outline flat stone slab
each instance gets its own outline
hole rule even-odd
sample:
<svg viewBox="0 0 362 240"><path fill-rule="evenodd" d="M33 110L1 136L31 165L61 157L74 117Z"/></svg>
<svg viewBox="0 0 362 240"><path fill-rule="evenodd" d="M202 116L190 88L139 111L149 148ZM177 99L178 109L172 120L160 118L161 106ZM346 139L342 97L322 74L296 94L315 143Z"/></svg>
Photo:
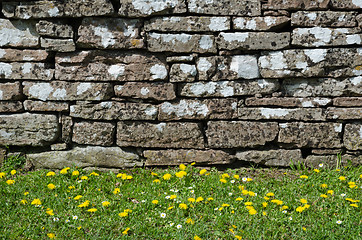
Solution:
<svg viewBox="0 0 362 240"><path fill-rule="evenodd" d="M188 64L182 63L180 64L173 64L170 70L170 82L191 82L195 81L197 74L197 70L195 65L191 64Z"/></svg>
<svg viewBox="0 0 362 240"><path fill-rule="evenodd" d="M262 31L266 31L277 30L283 27L289 23L290 22L290 18L285 16L267 16L263 17L235 17L232 19L233 25L233 29L242 30Z"/></svg>
<svg viewBox="0 0 362 240"><path fill-rule="evenodd" d="M47 51L43 50L32 50L26 49L22 50L18 49L4 48L6 49L0 49L0 62L40 62L48 60L49 54Z"/></svg>
<svg viewBox="0 0 362 240"><path fill-rule="evenodd" d="M0 19L0 47L37 47L39 43L39 36L35 29L35 21L24 21L16 20Z"/></svg>
<svg viewBox="0 0 362 240"><path fill-rule="evenodd" d="M333 99L333 104L334 106L345 107L362 107L362 97L338 97Z"/></svg>
<svg viewBox="0 0 362 240"><path fill-rule="evenodd" d="M223 151L217 150L185 150L179 149L173 150L149 150L143 151L143 155L146 159L145 166L169 166L195 162L197 164L207 165L222 164L229 164L233 162L232 156L227 153Z"/></svg>
<svg viewBox="0 0 362 240"><path fill-rule="evenodd" d="M280 149L278 150L272 150L256 151L258 150L245 151L237 152L235 157L239 160L250 162L271 167L290 167L293 161L295 163L303 160L301 152L301 150L288 150Z"/></svg>
<svg viewBox="0 0 362 240"><path fill-rule="evenodd" d="M5 100L17 100L21 99L22 95L21 92L20 83L18 82L11 82L7 83L0 83L0 101Z"/></svg>
<svg viewBox="0 0 362 240"><path fill-rule="evenodd" d="M36 29L39 35L48 37L65 38L73 38L74 34L74 33L73 29L71 25L67 24L60 20L40 20L36 25Z"/></svg>
<svg viewBox="0 0 362 240"><path fill-rule="evenodd" d="M115 124L111 123L103 122L76 122L73 127L72 141L79 144L91 145L110 146L113 144L113 137L115 129Z"/></svg>
<svg viewBox="0 0 362 240"><path fill-rule="evenodd" d="M131 98L142 99L151 99L160 101L163 100L172 100L176 98L175 89L175 85L171 83L161 83L163 82L156 83L134 82L128 82L122 85L115 85L114 87L115 95L119 97Z"/></svg>
<svg viewBox="0 0 362 240"><path fill-rule="evenodd" d="M328 11L299 11L291 14L291 26L309 27L313 27L317 26L322 27L353 27L357 26L356 18L357 12L350 12Z"/></svg>
<svg viewBox="0 0 362 240"><path fill-rule="evenodd" d="M131 152L125 151L118 147L87 146L88 147L75 147L74 149L66 151L54 151L46 152L35 154L27 154L27 158L32 162L36 169L42 169L46 168L51 169L60 169L74 165L78 167L92 167L115 168L121 168L142 167L143 163L140 158L137 154Z"/></svg>
<svg viewBox="0 0 362 240"><path fill-rule="evenodd" d="M83 48L117 49L125 49L144 48L144 41L140 34L140 27L142 26L142 22L137 19L109 18L84 18L78 30L78 35L77 46Z"/></svg>
<svg viewBox="0 0 362 240"><path fill-rule="evenodd" d="M22 112L23 110L23 105L21 101L2 101L0 105L0 113L9 113Z"/></svg>
<svg viewBox="0 0 362 240"><path fill-rule="evenodd" d="M167 14L184 13L186 12L187 8L184 0L151 0L153 1L145 0L120 0L120 4L119 15L129 17L145 17L153 15Z"/></svg>
<svg viewBox="0 0 362 240"><path fill-rule="evenodd" d="M318 165L322 163L330 168L337 167L337 163L338 159L337 155L322 155L324 156L316 155L308 155L304 162L306 166L312 168L318 168ZM347 165L349 164L348 160L350 160L352 164L352 165L357 166L361 165L362 161L362 159L361 155L357 156L355 156L348 154L343 154L341 160L341 165Z"/></svg>
<svg viewBox="0 0 362 240"><path fill-rule="evenodd" d="M344 145L347 149L352 150L362 150L362 124L361 122L359 122L354 123L349 123L345 126L343 139Z"/></svg>
<svg viewBox="0 0 362 240"><path fill-rule="evenodd" d="M331 0L331 2L330 3L333 8L340 9L345 9L343 10L350 9L362 9L362 2L359 0L346 0L342 1L336 0Z"/></svg>
<svg viewBox="0 0 362 240"><path fill-rule="evenodd" d="M0 115L0 145L19 146L44 146L49 145L57 139L59 134L59 128L58 119L55 115L45 114L39 114L23 113L21 114Z"/></svg>
<svg viewBox="0 0 362 240"><path fill-rule="evenodd" d="M49 51L66 52L72 52L76 50L76 47L74 42L73 39L61 39L43 38L43 36L40 40L41 44L41 47L44 48Z"/></svg>
<svg viewBox="0 0 362 240"><path fill-rule="evenodd" d="M118 122L117 127L117 145L125 147L128 146L149 148L147 147L162 148L195 148L197 149L204 148L204 142L201 130L199 125L195 123L185 122L170 122L164 123L164 122L156 124L154 123L130 122Z"/></svg>
<svg viewBox="0 0 362 240"><path fill-rule="evenodd" d="M267 4L263 4L263 9L268 10L323 10L328 8L328 3L329 5L330 0L317 0L319 1L313 0L268 0ZM340 0L335 0L338 1Z"/></svg>
<svg viewBox="0 0 362 240"><path fill-rule="evenodd" d="M268 142L272 141L277 137L278 131L278 124L274 122L262 122L234 121L208 121L208 127L206 131L206 135L208 140L209 147L214 148L227 148L248 147L252 147L261 146Z"/></svg>
<svg viewBox="0 0 362 240"><path fill-rule="evenodd" d="M341 108L329 107L327 110L327 119L340 120L361 120L362 112L362 108L356 108L358 107L352 108Z"/></svg>
<svg viewBox="0 0 362 240"><path fill-rule="evenodd" d="M244 120L262 120L266 119L285 120L291 120L314 121L326 121L326 116L324 110L320 109L306 108L267 108L263 107L255 108L251 108L239 107L238 110L238 118Z"/></svg>
<svg viewBox="0 0 362 240"><path fill-rule="evenodd" d="M248 106L272 106L287 107L285 108L292 107L301 107L306 108L323 107L332 104L332 99L326 98L303 98L281 97L257 98L253 97L255 98L247 98L245 101L245 105Z"/></svg>
<svg viewBox="0 0 362 240"><path fill-rule="evenodd" d="M226 2L225 1L209 0L187 0L188 11L191 13L203 14L218 15L246 16L256 16L261 15L261 4L259 0L246 0L242 1L234 0L230 0Z"/></svg>
<svg viewBox="0 0 362 240"><path fill-rule="evenodd" d="M52 70L50 65L45 63L21 62L14 62L8 63L0 62L0 79L20 79L43 80L50 80L53 78L54 74L54 70L53 68Z"/></svg>
<svg viewBox="0 0 362 240"><path fill-rule="evenodd" d="M24 103L24 109L27 111L39 111L44 112L42 111L49 112L68 112L69 110L69 103L63 102L49 102L29 100L25 100Z"/></svg>

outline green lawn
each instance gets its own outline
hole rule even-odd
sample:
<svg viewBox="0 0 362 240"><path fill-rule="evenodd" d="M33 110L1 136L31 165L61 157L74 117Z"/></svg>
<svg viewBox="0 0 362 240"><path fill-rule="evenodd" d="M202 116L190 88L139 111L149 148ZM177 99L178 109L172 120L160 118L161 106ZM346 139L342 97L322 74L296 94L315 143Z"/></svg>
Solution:
<svg viewBox="0 0 362 240"><path fill-rule="evenodd" d="M317 169L299 169L289 170L267 169L230 169L222 172L215 169L203 170L195 165L189 165L167 169L132 169L116 173L86 172L80 169L72 168L54 172L45 170L24 173L7 171L0 174L0 239L192 239L362 239L361 198L362 167L341 167L341 169L329 169L325 166L321 166Z"/></svg>

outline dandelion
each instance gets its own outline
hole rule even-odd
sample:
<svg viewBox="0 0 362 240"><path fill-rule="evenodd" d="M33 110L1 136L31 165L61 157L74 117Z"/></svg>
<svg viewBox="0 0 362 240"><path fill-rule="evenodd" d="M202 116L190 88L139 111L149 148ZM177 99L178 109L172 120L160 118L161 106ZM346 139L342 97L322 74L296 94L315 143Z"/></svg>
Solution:
<svg viewBox="0 0 362 240"><path fill-rule="evenodd" d="M303 179L308 179L308 176L304 175L301 175L300 178Z"/></svg>
<svg viewBox="0 0 362 240"><path fill-rule="evenodd" d="M15 180L8 180L5 182L9 185L11 185L15 183Z"/></svg>
<svg viewBox="0 0 362 240"><path fill-rule="evenodd" d="M61 174L67 174L67 173L70 168L68 167L65 168L60 171Z"/></svg>
<svg viewBox="0 0 362 240"><path fill-rule="evenodd" d="M50 239L54 239L55 238L55 234L53 233L48 233L47 235Z"/></svg>
<svg viewBox="0 0 362 240"><path fill-rule="evenodd" d="M271 197L275 196L274 193L270 192L269 191L266 195L266 196Z"/></svg>
<svg viewBox="0 0 362 240"><path fill-rule="evenodd" d="M176 199L177 196L175 195L170 195L170 199L169 197L170 200Z"/></svg>
<svg viewBox="0 0 362 240"><path fill-rule="evenodd" d="M179 223L176 227L177 229L181 229L182 227L181 223L180 225Z"/></svg>
<svg viewBox="0 0 362 240"><path fill-rule="evenodd" d="M79 217L75 215L71 218L74 220L77 220L78 218Z"/></svg>
<svg viewBox="0 0 362 240"><path fill-rule="evenodd" d="M160 180L158 179L153 180L154 183L160 183Z"/></svg>
<svg viewBox="0 0 362 240"><path fill-rule="evenodd" d="M166 213L161 213L160 216L161 218L165 218L166 217Z"/></svg>
<svg viewBox="0 0 362 240"><path fill-rule="evenodd" d="M329 186L326 184L321 184L320 187L323 188L327 188Z"/></svg>
<svg viewBox="0 0 362 240"><path fill-rule="evenodd" d="M48 188L52 190L55 189L55 185L51 183L47 185Z"/></svg>
<svg viewBox="0 0 362 240"><path fill-rule="evenodd" d="M170 179L172 175L168 173L166 173L163 177L164 180L169 180Z"/></svg>
<svg viewBox="0 0 362 240"><path fill-rule="evenodd" d="M263 198L267 201L269 200L269 197L264 196Z"/></svg>
<svg viewBox="0 0 362 240"><path fill-rule="evenodd" d="M345 181L346 179L346 177L342 176L341 175L338 179L341 181Z"/></svg>
<svg viewBox="0 0 362 240"><path fill-rule="evenodd" d="M127 217L128 215L128 213L126 212L122 212L118 214L120 217Z"/></svg>
<svg viewBox="0 0 362 240"><path fill-rule="evenodd" d="M187 209L187 205L183 203L180 203L179 206L180 209L182 209L186 210Z"/></svg>
<svg viewBox="0 0 362 240"><path fill-rule="evenodd" d="M242 201L244 199L240 197L239 197L234 200L236 201Z"/></svg>
<svg viewBox="0 0 362 240"><path fill-rule="evenodd" d="M174 208L173 206L169 207L168 206L167 210L170 210Z"/></svg>
<svg viewBox="0 0 362 240"><path fill-rule="evenodd" d="M76 195L78 196L74 197L74 200L78 200L83 197L81 196L83 195Z"/></svg>
<svg viewBox="0 0 362 240"><path fill-rule="evenodd" d="M334 193L334 191L333 190L329 190L328 189L327 194L333 195Z"/></svg>
<svg viewBox="0 0 362 240"><path fill-rule="evenodd" d="M238 179L239 179L239 175L233 175L233 178Z"/></svg>
<svg viewBox="0 0 362 240"><path fill-rule="evenodd" d="M246 206L250 206L254 203L250 202L245 202L244 205Z"/></svg>
<svg viewBox="0 0 362 240"><path fill-rule="evenodd" d="M79 171L76 170L72 172L72 176L78 176L79 175Z"/></svg>
<svg viewBox="0 0 362 240"><path fill-rule="evenodd" d="M103 207L108 207L110 204L110 202L108 201L103 201L102 204Z"/></svg>
<svg viewBox="0 0 362 240"><path fill-rule="evenodd" d="M186 168L187 167L183 164L180 164L179 166L180 170L184 171Z"/></svg>
<svg viewBox="0 0 362 240"><path fill-rule="evenodd" d="M249 196L257 196L257 193L250 191L248 193Z"/></svg>
<svg viewBox="0 0 362 240"><path fill-rule="evenodd" d="M40 200L41 199L34 199L31 203L31 205L34 205L38 206L42 204Z"/></svg>
<svg viewBox="0 0 362 240"><path fill-rule="evenodd" d="M300 206L296 208L296 211L301 213L302 211L303 213L304 209L302 206Z"/></svg>
<svg viewBox="0 0 362 240"><path fill-rule="evenodd" d="M180 171L175 173L176 177L181 178L182 178L188 174L184 171Z"/></svg>
<svg viewBox="0 0 362 240"><path fill-rule="evenodd" d="M5 172L0 172L0 179L4 177L6 174Z"/></svg>
<svg viewBox="0 0 362 240"><path fill-rule="evenodd" d="M127 235L129 230L131 229L129 228L127 228L123 231L122 232L123 235Z"/></svg>
<svg viewBox="0 0 362 240"><path fill-rule="evenodd" d="M158 174L153 172L151 172L151 175L154 176L158 176Z"/></svg>
<svg viewBox="0 0 362 240"><path fill-rule="evenodd" d="M247 178L247 182L253 181L252 180L252 178Z"/></svg>
<svg viewBox="0 0 362 240"><path fill-rule="evenodd" d="M89 174L91 175L89 176L99 176L99 174L95 172L93 172Z"/></svg>
<svg viewBox="0 0 362 240"><path fill-rule="evenodd" d="M312 170L317 173L319 173L321 171L317 169Z"/></svg>
<svg viewBox="0 0 362 240"><path fill-rule="evenodd" d="M308 202L307 199L300 199L300 202L304 204L306 204Z"/></svg>
<svg viewBox="0 0 362 240"><path fill-rule="evenodd" d="M206 173L208 171L205 169L201 169L203 170L200 170L199 174L202 175Z"/></svg>
<svg viewBox="0 0 362 240"><path fill-rule="evenodd" d="M320 197L325 198L329 197L325 194L321 194Z"/></svg>
<svg viewBox="0 0 362 240"><path fill-rule="evenodd" d="M86 211L93 213L97 211L97 209L95 208L91 208Z"/></svg>
<svg viewBox="0 0 362 240"><path fill-rule="evenodd" d="M11 172L11 175L15 175L16 174L16 170L11 170L10 174Z"/></svg>
<svg viewBox="0 0 362 240"><path fill-rule="evenodd" d="M267 212L263 211L262 214L264 216L268 215L267 214Z"/></svg>
<svg viewBox="0 0 362 240"><path fill-rule="evenodd" d="M86 201L79 205L78 204L78 208L79 206L80 208L89 206L90 202L91 201L87 200Z"/></svg>
<svg viewBox="0 0 362 240"><path fill-rule="evenodd" d="M193 162L189 165L193 166L197 163L195 162Z"/></svg>
<svg viewBox="0 0 362 240"><path fill-rule="evenodd" d="M262 205L265 209L266 208L268 204L267 202L263 202Z"/></svg>
<svg viewBox="0 0 362 240"><path fill-rule="evenodd" d="M226 183L227 183L227 180L223 178L219 180L221 181L219 182Z"/></svg>
<svg viewBox="0 0 362 240"><path fill-rule="evenodd" d="M157 205L159 202L158 200L153 200L152 203L153 204Z"/></svg>
<svg viewBox="0 0 362 240"><path fill-rule="evenodd" d="M196 235L194 236L194 240L203 240L201 238Z"/></svg>
<svg viewBox="0 0 362 240"><path fill-rule="evenodd" d="M210 201L215 200L211 197L207 198L207 201Z"/></svg>
<svg viewBox="0 0 362 240"><path fill-rule="evenodd" d="M337 220L336 223L338 224L342 224L342 221L341 220Z"/></svg>
<svg viewBox="0 0 362 240"><path fill-rule="evenodd" d="M48 208L46 211L46 212L48 215L53 216L54 214L52 209Z"/></svg>
<svg viewBox="0 0 362 240"><path fill-rule="evenodd" d="M285 205L284 206L283 205L281 209L284 210L289 209L289 207Z"/></svg>
<svg viewBox="0 0 362 240"><path fill-rule="evenodd" d="M74 189L75 189L75 186L69 186L68 189L71 189L69 190Z"/></svg>
<svg viewBox="0 0 362 240"><path fill-rule="evenodd" d="M350 204L351 208L352 207L358 208L358 205L356 204Z"/></svg>
<svg viewBox="0 0 362 240"><path fill-rule="evenodd" d="M120 188L115 188L113 192L113 194L116 194L120 192Z"/></svg>
<svg viewBox="0 0 362 240"><path fill-rule="evenodd" d="M86 176L81 176L81 178L79 179L83 180L87 180L89 178Z"/></svg>
<svg viewBox="0 0 362 240"><path fill-rule="evenodd" d="M20 201L20 203L24 205L27 204L27 201L23 199L23 200Z"/></svg>
<svg viewBox="0 0 362 240"><path fill-rule="evenodd" d="M224 173L224 175L223 173L221 177L224 178L230 178L230 175L228 173Z"/></svg>
<svg viewBox="0 0 362 240"><path fill-rule="evenodd" d="M202 197L198 197L197 199L196 197L196 202L200 202L204 200L204 198Z"/></svg>
<svg viewBox="0 0 362 240"><path fill-rule="evenodd" d="M238 235L234 235L235 238L239 240L243 239L242 238L242 237Z"/></svg>
<svg viewBox="0 0 362 240"><path fill-rule="evenodd" d="M249 214L252 215L258 214L257 213L257 211L253 208L249 210Z"/></svg>
<svg viewBox="0 0 362 240"><path fill-rule="evenodd" d="M222 207L229 207L231 205L224 203L223 202Z"/></svg>
<svg viewBox="0 0 362 240"><path fill-rule="evenodd" d="M190 224L192 225L196 222L190 218L189 217L186 221L187 224Z"/></svg>

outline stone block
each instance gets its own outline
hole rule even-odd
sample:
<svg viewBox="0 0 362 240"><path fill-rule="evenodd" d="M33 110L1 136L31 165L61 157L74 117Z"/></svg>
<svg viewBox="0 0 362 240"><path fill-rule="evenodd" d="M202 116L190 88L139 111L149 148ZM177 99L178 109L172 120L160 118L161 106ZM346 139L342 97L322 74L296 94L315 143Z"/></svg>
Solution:
<svg viewBox="0 0 362 240"><path fill-rule="evenodd" d="M183 17L175 16L170 17L161 17L153 18L145 23L144 27L145 31L155 31L170 32L170 31L174 32L178 31L183 32L214 32L221 31L230 30L230 21L231 21L230 17L214 17L202 16L204 17L192 16Z"/></svg>
<svg viewBox="0 0 362 240"><path fill-rule="evenodd" d="M277 137L278 131L278 124L274 122L262 122L234 121L208 121L208 127L206 133L207 138L209 147L214 148L226 148L249 147L255 147L264 145L265 143L273 141Z"/></svg>
<svg viewBox="0 0 362 240"><path fill-rule="evenodd" d="M148 99L160 101L167 100L172 100L176 98L175 89L174 84L170 83L166 83L160 82L156 83L134 82L128 82L122 85L115 85L114 88L115 95L119 97L131 98L142 99Z"/></svg>
<svg viewBox="0 0 362 240"><path fill-rule="evenodd" d="M268 0L267 4L263 4L263 9L266 10L321 10L328 9L328 5L330 1L331 0L317 0L319 1L313 0Z"/></svg>
<svg viewBox="0 0 362 240"><path fill-rule="evenodd" d="M120 4L119 15L129 17L145 17L153 15L170 14L181 13L185 13L187 9L184 0L151 0L153 1L145 0L120 0L121 6Z"/></svg>
<svg viewBox="0 0 362 240"><path fill-rule="evenodd" d="M5 100L17 100L21 99L22 96L21 92L20 83L18 82L10 82L6 83L0 83L0 101Z"/></svg>
<svg viewBox="0 0 362 240"><path fill-rule="evenodd" d="M78 35L77 46L84 48L116 49L125 49L144 48L144 41L140 34L140 27L142 26L142 22L138 19L109 18L84 18L78 30Z"/></svg>
<svg viewBox="0 0 362 240"><path fill-rule="evenodd" d="M194 82L197 74L197 70L195 65L191 64L188 64L182 63L180 64L174 64L171 66L170 73L170 82Z"/></svg>
<svg viewBox="0 0 362 240"><path fill-rule="evenodd" d="M44 112L42 111L58 112L62 112L69 111L69 104L64 102L47 102L41 101L25 100L24 103L24 107L26 111L30 111L30 112L34 111L35 112L39 111Z"/></svg>
<svg viewBox="0 0 362 240"><path fill-rule="evenodd" d="M311 153L317 155L336 155L342 152L342 149L312 149Z"/></svg>
<svg viewBox="0 0 362 240"><path fill-rule="evenodd" d="M41 47L44 48L49 51L66 52L71 52L75 51L76 48L73 39L57 39L45 38L41 38Z"/></svg>
<svg viewBox="0 0 362 240"><path fill-rule="evenodd" d="M52 144L50 147L52 151L56 151L67 150L68 148L67 144L65 143L58 143L56 144Z"/></svg>
<svg viewBox="0 0 362 240"><path fill-rule="evenodd" d="M337 167L338 157L335 153L334 155L322 155L324 156L316 155L309 155L305 160L305 164L307 167L314 168L318 168L318 165L322 163L330 168L334 168ZM349 164L348 160L350 160L352 164L353 165L357 166L361 164L362 163L362 159L361 155L358 157L351 155L347 154L343 154L345 155L342 155L341 162L339 166L347 165Z"/></svg>
<svg viewBox="0 0 362 240"><path fill-rule="evenodd" d="M341 144L342 124L340 123L313 123L296 122L292 123L279 123L280 129L278 139L278 143L285 144L290 147L294 147L303 148L307 147L312 148L339 148L343 145Z"/></svg>
<svg viewBox="0 0 362 240"><path fill-rule="evenodd" d="M57 20L54 21L50 20L40 20L36 25L36 29L39 35L48 37L65 38L73 38L74 34L73 30L71 25L67 24L64 22Z"/></svg>
<svg viewBox="0 0 362 240"><path fill-rule="evenodd" d="M134 53L114 51L80 51L80 52L57 54L56 59L56 67L55 77L60 80L105 81L143 81L147 80L151 81L168 79L168 67L164 59L146 53L141 55Z"/></svg>
<svg viewBox="0 0 362 240"><path fill-rule="evenodd" d="M354 9L362 9L362 2L359 0L342 0L344 1L336 0L331 0L331 4L330 2L331 7L332 7L336 9L341 9L345 10Z"/></svg>
<svg viewBox="0 0 362 240"><path fill-rule="evenodd" d="M219 36L217 40L217 44L219 49L231 50L272 50L283 49L289 47L290 43L290 33L288 32L277 33L273 32L242 32L224 33L224 32L219 34Z"/></svg>
<svg viewBox="0 0 362 240"><path fill-rule="evenodd" d="M267 108L263 107L257 108L251 108L239 107L238 110L238 118L244 120L263 120L267 119L280 120L289 120L312 121L326 121L326 115L324 114L324 110L320 109L310 108Z"/></svg>
<svg viewBox="0 0 362 240"><path fill-rule="evenodd" d="M362 150L362 124L361 122L357 122L355 123L349 123L345 126L343 139L344 145L348 150ZM361 120L361 118L358 119Z"/></svg>
<svg viewBox="0 0 362 240"><path fill-rule="evenodd" d="M18 101L0 101L0 113L18 112L22 112L23 111L23 107L22 102Z"/></svg>
<svg viewBox="0 0 362 240"><path fill-rule="evenodd" d="M158 112L158 107L154 106L150 104L142 103L127 103L117 102L105 101L98 104L86 104L70 105L70 116L78 118L88 119L95 120L156 120Z"/></svg>
<svg viewBox="0 0 362 240"><path fill-rule="evenodd" d="M0 167L4 166L3 165L3 163L6 157L6 152L7 152L6 148L0 147Z"/></svg>
<svg viewBox="0 0 362 240"><path fill-rule="evenodd" d="M217 150L193 150L174 149L170 150L147 150L143 152L143 156L146 158L145 167L156 166L170 166L195 162L197 164L203 165L226 164L230 164L233 160L231 156L227 153L223 151Z"/></svg>
<svg viewBox="0 0 362 240"><path fill-rule="evenodd" d="M285 26L290 22L290 18L286 16L266 16L264 17L234 17L232 21L233 21L233 29L250 31L266 31L277 30L284 27Z"/></svg>
<svg viewBox="0 0 362 240"><path fill-rule="evenodd" d="M19 146L45 146L50 144L55 141L58 137L59 133L59 126L57 117L55 115L45 114L39 114L24 113L20 114L0 115L0 145Z"/></svg>
<svg viewBox="0 0 362 240"><path fill-rule="evenodd" d="M195 53L216 53L217 51L215 41L215 37L212 35L206 35L194 34L192 35L183 33L179 34L157 33L152 32L147 34L147 40L148 50L152 52L166 52Z"/></svg>
<svg viewBox="0 0 362 240"><path fill-rule="evenodd" d="M111 146L113 143L113 137L115 129L115 124L111 123L103 122L78 122L74 124L73 128L72 141L79 144L94 145L107 146Z"/></svg>
<svg viewBox="0 0 362 240"><path fill-rule="evenodd" d="M345 107L362 107L362 97L338 97L333 99L333 104L334 106Z"/></svg>
<svg viewBox="0 0 362 240"><path fill-rule="evenodd" d="M191 13L203 14L218 15L246 16L257 16L261 15L261 4L259 0L246 0L242 1L236 0L223 1L211 0L187 0L188 11Z"/></svg>
<svg viewBox="0 0 362 240"><path fill-rule="evenodd" d="M90 167L117 168L122 168L141 167L144 165L137 154L131 152L125 151L118 147L87 146L88 147L75 147L74 149L66 151L55 151L45 152L33 154L27 154L27 158L32 161L36 169L42 169L46 168L51 169L60 169L74 165L81 168Z"/></svg>
<svg viewBox="0 0 362 240"><path fill-rule="evenodd" d="M277 97L261 98L257 98L253 97L255 98L247 98L244 103L248 106L272 106L287 107L285 108L292 107L300 107L307 108L322 107L330 105L332 102L332 100L328 98L303 98L281 97L283 98Z"/></svg>
<svg viewBox="0 0 362 240"><path fill-rule="evenodd" d="M45 61L49 58L49 53L44 50L31 50L25 49L27 50L13 49L10 48L6 49L0 49L0 61L3 62L20 62L27 61L25 62L40 61Z"/></svg>
<svg viewBox="0 0 362 240"><path fill-rule="evenodd" d="M118 122L117 127L117 145L123 147L131 146L134 147L141 147L148 148L146 147L165 148L193 148L197 149L204 148L204 139L199 125L195 123L185 122L171 122L155 124L156 123L134 122Z"/></svg>
<svg viewBox="0 0 362 240"><path fill-rule="evenodd" d="M72 118L68 116L62 115L60 119L61 127L62 128L61 141L63 141L65 143L71 143L72 134L73 120Z"/></svg>
<svg viewBox="0 0 362 240"><path fill-rule="evenodd" d="M351 12L329 11L299 11L291 14L291 26L310 27L316 27L314 26L323 27L353 27L357 26L356 19L357 12Z"/></svg>
<svg viewBox="0 0 362 240"><path fill-rule="evenodd" d="M187 63L194 62L194 60L197 54L189 54L191 55L179 56L171 56L166 58L167 63Z"/></svg>
<svg viewBox="0 0 362 240"><path fill-rule="evenodd" d="M303 160L301 152L301 150L288 150L280 149L278 150L268 150L260 151L256 150L246 151L237 152L236 157L238 160L250 162L271 167L290 167L293 161L295 163Z"/></svg>
<svg viewBox="0 0 362 240"><path fill-rule="evenodd" d="M159 108L158 120L165 121L187 119L198 119L202 120L207 119L232 119L237 117L237 99L206 99L204 100L181 100L176 103L166 102L162 103Z"/></svg>
<svg viewBox="0 0 362 240"><path fill-rule="evenodd" d="M113 94L113 89L111 83L101 83L79 82L51 81L53 82L33 82L23 81L23 92L28 98L33 99L38 99L44 101L50 100L51 101L62 101L85 100L106 100L111 98Z"/></svg>
<svg viewBox="0 0 362 240"><path fill-rule="evenodd" d="M341 108L329 107L327 110L326 115L327 113L327 119L340 120L354 120L352 119L358 120L362 119L362 108L356 108L358 107L352 108Z"/></svg>
<svg viewBox="0 0 362 240"><path fill-rule="evenodd" d="M14 62L8 63L0 62L0 79L20 79L43 80L50 80L53 78L54 74L54 70L53 68L52 70L50 65L45 63L18 62Z"/></svg>
<svg viewBox="0 0 362 240"><path fill-rule="evenodd" d="M31 21L24 21L14 20L0 19L0 47L37 47L39 44L39 36L35 29L35 22Z"/></svg>

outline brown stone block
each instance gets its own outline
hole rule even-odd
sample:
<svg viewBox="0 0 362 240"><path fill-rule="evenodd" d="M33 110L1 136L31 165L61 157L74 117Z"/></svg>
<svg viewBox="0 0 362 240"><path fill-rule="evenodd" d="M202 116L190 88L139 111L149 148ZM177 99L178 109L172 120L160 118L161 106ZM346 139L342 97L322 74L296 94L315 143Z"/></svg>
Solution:
<svg viewBox="0 0 362 240"><path fill-rule="evenodd" d="M191 13L203 14L218 15L246 16L256 16L261 15L261 4L259 0L245 0L241 1L237 0L221 1L197 0L187 0L188 6L188 11Z"/></svg>
<svg viewBox="0 0 362 240"><path fill-rule="evenodd" d="M313 0L268 0L267 4L263 4L263 9L266 10L281 10L279 9L288 10L312 10L327 9L329 4L330 0L317 0L319 1Z"/></svg>
<svg viewBox="0 0 362 240"><path fill-rule="evenodd" d="M352 119L358 120L362 119L362 108L337 108L331 107L327 109L327 119L351 120Z"/></svg>
<svg viewBox="0 0 362 240"><path fill-rule="evenodd" d="M20 112L24 110L22 102L18 101L13 102L5 101L0 101L0 113L15 112Z"/></svg>
<svg viewBox="0 0 362 240"><path fill-rule="evenodd" d="M321 27L353 27L357 26L356 19L357 12L350 12L328 11L299 11L291 14L291 26L312 27L318 26Z"/></svg>
<svg viewBox="0 0 362 240"><path fill-rule="evenodd" d="M21 99L22 93L21 95L20 83L18 82L15 82L11 83L0 83L0 101L3 100L17 100Z"/></svg>
<svg viewBox="0 0 362 240"><path fill-rule="evenodd" d="M334 98L333 100L333 104L334 106L345 107L362 107L362 97L341 97L337 98Z"/></svg>
<svg viewBox="0 0 362 240"><path fill-rule="evenodd" d="M347 149L352 150L362 150L362 123L353 123L349 124L346 124L343 139L344 145ZM361 120L361 119L362 118L358 119Z"/></svg>
<svg viewBox="0 0 362 240"><path fill-rule="evenodd" d="M14 20L0 19L0 47L37 47L39 44L39 36L35 30L35 21L24 21Z"/></svg>
<svg viewBox="0 0 362 240"><path fill-rule="evenodd" d="M49 54L49 53L44 50L29 50L25 49L25 50L16 49L12 49L8 48L9 49L0 49L0 61L7 62L24 62L22 61L30 62L35 61L39 62L40 61L44 61L48 58Z"/></svg>
<svg viewBox="0 0 362 240"><path fill-rule="evenodd" d="M247 98L244 103L248 106L270 106L291 107L302 107L306 108L313 107L322 107L331 104L332 100L328 98L301 98L281 97L283 98L277 97L272 97L268 98Z"/></svg>
<svg viewBox="0 0 362 240"><path fill-rule="evenodd" d="M173 64L170 71L170 82L191 82L195 81L197 73L196 65L188 64L180 63L182 64Z"/></svg>
<svg viewBox="0 0 362 240"><path fill-rule="evenodd" d="M41 101L25 100L24 103L24 107L26 111L49 111L60 112L69 111L69 103L61 102L47 102Z"/></svg>
<svg viewBox="0 0 362 240"><path fill-rule="evenodd" d="M41 47L44 48L49 51L66 52L71 52L75 51L76 48L73 39L59 39L43 38L42 36L41 41Z"/></svg>
<svg viewBox="0 0 362 240"><path fill-rule="evenodd" d="M262 120L266 119L285 120L289 120L312 121L325 121L326 117L323 109L317 108L319 109L313 108L267 108L263 107L257 108L252 108L238 107L238 118L244 120Z"/></svg>
<svg viewBox="0 0 362 240"><path fill-rule="evenodd" d="M156 83L133 82L128 82L122 85L115 85L114 87L115 95L119 97L133 98L142 99L165 100L172 100L176 98L175 89L174 84L170 83L162 83L164 82Z"/></svg>
<svg viewBox="0 0 362 240"><path fill-rule="evenodd" d="M267 166L278 167L290 167L293 161L295 163L302 160L302 157L301 150L288 150L280 149L278 150L269 150L259 151L255 150L247 151L237 152L236 157L239 160L250 162Z"/></svg>
<svg viewBox="0 0 362 240"><path fill-rule="evenodd" d="M36 29L39 35L44 36L50 37L65 38L73 38L74 34L72 27L72 26L65 23L60 20L40 20L36 25Z"/></svg>
<svg viewBox="0 0 362 240"><path fill-rule="evenodd" d="M72 141L79 144L96 145L107 146L111 146L113 143L113 137L115 129L115 124L111 123L101 122L79 122L74 124L73 129Z"/></svg>
<svg viewBox="0 0 362 240"><path fill-rule="evenodd" d="M54 73L54 69L51 69L51 65L43 63L20 62L16 62L6 63L0 62L0 79L20 79L43 80L51 80L53 77Z"/></svg>
<svg viewBox="0 0 362 240"><path fill-rule="evenodd" d="M120 0L121 5L119 11L119 16L134 17L145 17L153 15L169 14L180 13L185 13L187 9L184 0L154 0L150 1L144 0Z"/></svg>

